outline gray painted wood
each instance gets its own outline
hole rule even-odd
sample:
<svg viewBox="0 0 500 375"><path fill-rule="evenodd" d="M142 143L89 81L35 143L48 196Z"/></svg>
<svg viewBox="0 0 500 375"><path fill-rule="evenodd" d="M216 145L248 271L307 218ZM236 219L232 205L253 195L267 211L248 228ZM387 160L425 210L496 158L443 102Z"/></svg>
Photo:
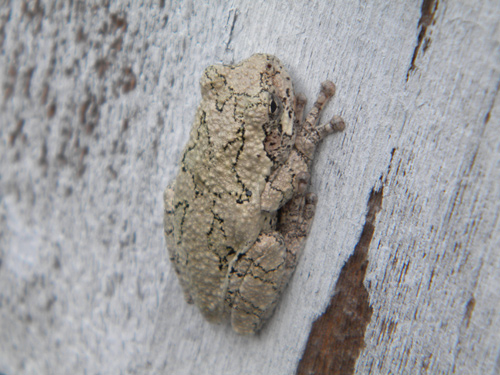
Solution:
<svg viewBox="0 0 500 375"><path fill-rule="evenodd" d="M497 1L440 2L422 15L421 4L390 2L303 2L213 1L208 4L193 1L75 2L41 0L37 2L0 1L0 372L7 374L146 374L294 374L313 321L327 306L341 269L360 237L371 189L384 187L383 201L368 254L369 264L365 282L374 312L365 334L365 347L356 364L356 373L471 373L494 374L500 372L500 235L498 218L500 205L500 130L498 93L500 78L500 8ZM344 134L329 137L320 148L311 185L320 202L310 238L298 268L271 322L255 337L239 337L227 326L209 326L192 305L187 305L166 255L162 229L162 190L173 177L200 97L198 81L203 69L211 63L238 61L258 51L276 54L289 69L298 91L314 99L321 81L328 78L337 84L337 94L324 113L324 119L340 113L348 124Z"/></svg>

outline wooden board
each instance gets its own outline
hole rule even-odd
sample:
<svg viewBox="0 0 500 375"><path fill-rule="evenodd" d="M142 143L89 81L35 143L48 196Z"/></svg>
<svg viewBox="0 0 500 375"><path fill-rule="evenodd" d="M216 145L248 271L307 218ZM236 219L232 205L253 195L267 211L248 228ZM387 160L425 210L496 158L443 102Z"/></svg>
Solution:
<svg viewBox="0 0 500 375"><path fill-rule="evenodd" d="M500 370L500 130L498 93L500 85L500 8L497 1L356 2L174 1L39 1L0 2L0 372L7 374L288 374L299 373L357 373L499 374ZM239 61L258 51L278 55L291 74L297 90L312 100L325 78L336 82L337 94L325 111L324 119L341 113L347 125L345 133L324 140L313 168L312 187L320 201L308 244L291 282L271 321L254 337L239 337L227 326L213 326L204 321L194 306L185 304L179 284L167 258L162 231L162 191L173 177L200 98L198 80L206 65Z"/></svg>

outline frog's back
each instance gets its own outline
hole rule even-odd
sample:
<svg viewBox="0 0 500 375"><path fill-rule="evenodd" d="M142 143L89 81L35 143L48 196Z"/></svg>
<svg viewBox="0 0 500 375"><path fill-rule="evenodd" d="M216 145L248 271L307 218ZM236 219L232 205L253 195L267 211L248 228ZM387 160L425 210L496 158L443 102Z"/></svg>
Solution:
<svg viewBox="0 0 500 375"><path fill-rule="evenodd" d="M208 320L217 321L223 318L228 264L239 253L245 251L254 243L262 229L265 216L261 211L260 196L273 167L273 163L264 149L265 133L263 125L268 119L268 108L264 106L263 101L269 101L269 93L263 89L258 68L251 71L239 65L234 67L214 66L207 68L202 79L202 100L198 109L190 136L181 161L180 171L174 183L174 234L179 270L188 282L188 292Z"/></svg>

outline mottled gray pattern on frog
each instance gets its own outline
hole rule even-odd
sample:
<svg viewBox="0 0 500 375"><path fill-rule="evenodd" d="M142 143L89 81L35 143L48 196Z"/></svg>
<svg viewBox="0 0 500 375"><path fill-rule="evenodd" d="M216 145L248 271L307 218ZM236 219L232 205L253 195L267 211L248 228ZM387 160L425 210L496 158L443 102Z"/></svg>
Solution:
<svg viewBox="0 0 500 375"><path fill-rule="evenodd" d="M279 60L272 55L258 54L234 66L212 65L205 70L200 81L202 96L188 142L181 159L179 174L164 192L164 227L168 251L188 303L195 303L207 320L217 323L229 319L235 331L242 334L254 334L271 315L294 270L314 216L316 196L307 192L310 167L316 146L325 135L344 129L343 121L337 115L326 125L316 126L323 105L334 94L335 86L329 80L323 83L319 97L306 119L301 120L306 98L294 94L291 78Z"/></svg>

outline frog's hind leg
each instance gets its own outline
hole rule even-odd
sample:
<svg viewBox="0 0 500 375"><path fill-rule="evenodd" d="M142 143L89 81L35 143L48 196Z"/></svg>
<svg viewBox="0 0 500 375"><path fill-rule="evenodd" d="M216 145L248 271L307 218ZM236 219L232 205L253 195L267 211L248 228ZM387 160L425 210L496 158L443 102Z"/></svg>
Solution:
<svg viewBox="0 0 500 375"><path fill-rule="evenodd" d="M259 330L264 322L271 316L281 295L287 284L295 268L298 258L303 247L313 219L316 205L316 197L312 194L304 194L307 187L307 180L299 188L299 192L280 211L280 216L278 226L278 231L261 234L253 246L246 252L237 256L230 266L228 285L227 303L231 310L231 321L234 331L243 334L252 334Z"/></svg>
<svg viewBox="0 0 500 375"><path fill-rule="evenodd" d="M238 255L230 266L228 281L228 290L226 302L231 312L231 321L233 329L240 334L252 334L259 330L264 322L270 317L278 300L282 288L286 259L286 248L283 237L277 231L268 233L261 233L255 243L244 253Z"/></svg>
<svg viewBox="0 0 500 375"><path fill-rule="evenodd" d="M310 231L311 226L315 213L317 201L317 196L313 193L307 193L309 178L309 174L303 174L298 177L299 181L296 194L279 210L279 218L277 228L283 237L286 245L287 251L286 261L284 273L284 280L288 281L293 273Z"/></svg>

